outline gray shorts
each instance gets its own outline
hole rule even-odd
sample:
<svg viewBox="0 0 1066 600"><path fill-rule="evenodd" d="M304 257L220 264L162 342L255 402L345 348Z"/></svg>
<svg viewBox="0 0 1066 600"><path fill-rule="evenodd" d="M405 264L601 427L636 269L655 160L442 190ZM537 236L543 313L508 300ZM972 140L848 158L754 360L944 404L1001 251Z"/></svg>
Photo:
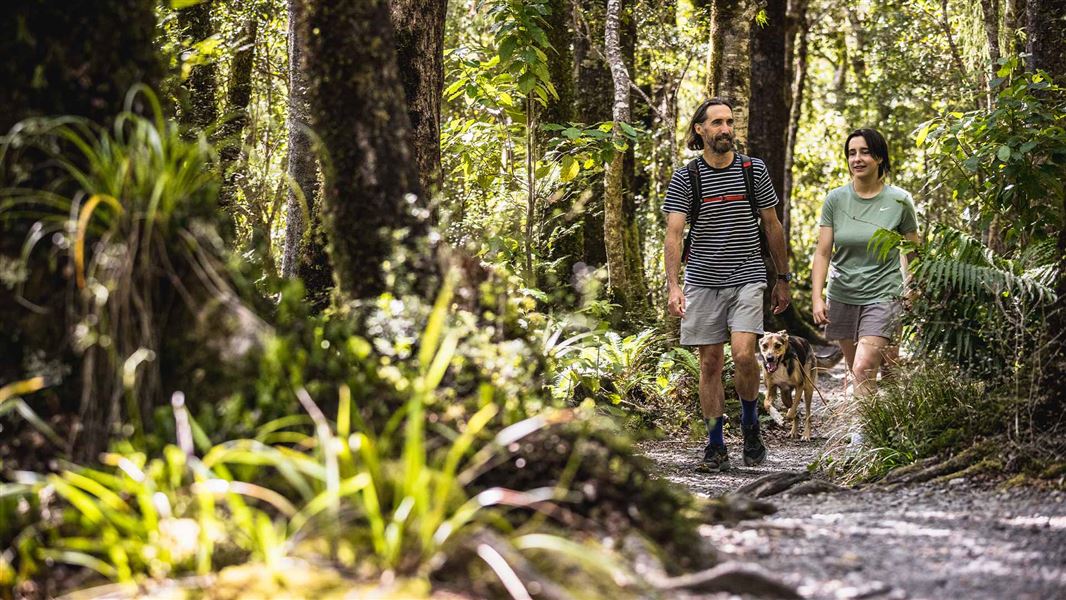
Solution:
<svg viewBox="0 0 1066 600"><path fill-rule="evenodd" d="M864 336L878 336L893 341L898 337L901 323L902 304L896 301L877 303L866 305L856 305L835 301L828 301L828 315L829 323L826 327L825 337L829 340L849 339L856 341Z"/></svg>
<svg viewBox="0 0 1066 600"><path fill-rule="evenodd" d="M710 288L686 285L684 290L685 300L685 314L681 322L681 345L698 346L723 343L730 340L730 332L749 332L757 334L763 334L763 297L766 283L750 283L739 287L719 288Z"/></svg>

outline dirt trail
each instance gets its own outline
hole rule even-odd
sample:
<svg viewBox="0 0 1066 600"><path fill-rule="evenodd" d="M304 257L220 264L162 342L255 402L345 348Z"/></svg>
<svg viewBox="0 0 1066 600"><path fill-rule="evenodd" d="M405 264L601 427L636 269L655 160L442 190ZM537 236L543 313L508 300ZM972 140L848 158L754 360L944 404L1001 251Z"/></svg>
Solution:
<svg viewBox="0 0 1066 600"><path fill-rule="evenodd" d="M875 488L796 496L781 494L767 498L777 509L774 514L733 525L709 524L700 528L705 540L715 548L723 560L754 561L807 598L830 599L1066 599L1066 494L1026 488L1004 490L963 479L946 484L922 484L891 491ZM742 466L739 439L728 440L733 470L722 475L697 472L703 444L667 440L644 444L641 450L656 463L661 475L702 496L720 496L773 472L805 470L818 454L826 438L819 437L823 404L815 395L814 439L807 443L789 440L782 429L770 428L766 433L769 455L766 463L754 469ZM831 404L844 398L839 367L820 376L819 386ZM738 598L725 593L688 598Z"/></svg>

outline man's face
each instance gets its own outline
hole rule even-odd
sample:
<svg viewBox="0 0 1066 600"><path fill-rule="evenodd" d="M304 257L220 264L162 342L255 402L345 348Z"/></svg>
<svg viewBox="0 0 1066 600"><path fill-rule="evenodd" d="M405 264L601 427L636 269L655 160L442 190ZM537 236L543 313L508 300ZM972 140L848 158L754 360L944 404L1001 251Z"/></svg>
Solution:
<svg viewBox="0 0 1066 600"><path fill-rule="evenodd" d="M707 109L705 118L703 122L695 125L695 129L704 141L704 145L716 153L725 153L733 149L734 137L734 121L731 109L724 105L712 105Z"/></svg>

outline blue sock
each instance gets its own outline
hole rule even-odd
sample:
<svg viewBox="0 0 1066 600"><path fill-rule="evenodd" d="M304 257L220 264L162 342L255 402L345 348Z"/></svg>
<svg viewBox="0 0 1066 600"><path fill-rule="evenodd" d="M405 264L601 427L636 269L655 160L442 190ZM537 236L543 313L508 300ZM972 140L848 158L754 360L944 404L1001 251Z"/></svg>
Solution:
<svg viewBox="0 0 1066 600"><path fill-rule="evenodd" d="M758 417L758 413L757 400L745 400L741 399L742 409L741 423L743 427L750 427L757 423Z"/></svg>
<svg viewBox="0 0 1066 600"><path fill-rule="evenodd" d="M724 420L724 416L720 416L713 419L704 418L704 421L707 427L708 433L708 440L710 444L724 446L723 428Z"/></svg>

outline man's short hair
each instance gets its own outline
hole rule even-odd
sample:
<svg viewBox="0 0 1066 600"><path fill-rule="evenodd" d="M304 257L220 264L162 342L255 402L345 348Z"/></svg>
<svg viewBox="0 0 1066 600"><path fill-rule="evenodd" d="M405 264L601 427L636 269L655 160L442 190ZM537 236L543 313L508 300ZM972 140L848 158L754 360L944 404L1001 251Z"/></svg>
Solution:
<svg viewBox="0 0 1066 600"><path fill-rule="evenodd" d="M700 124L706 119L706 113L709 107L717 105L723 105L729 108L732 113L734 104L723 98L715 97L704 101L699 106L694 113L689 124L686 145L690 150L701 150L705 147L702 137L695 130L695 125Z"/></svg>
<svg viewBox="0 0 1066 600"><path fill-rule="evenodd" d="M850 133L845 141L844 148L844 152L846 164L848 164L848 151L850 142L853 138L861 136L865 140L871 155L875 158L881 160L878 167L878 175L879 179L883 178L885 174L891 172L891 164L889 156L889 151L887 142L883 135L873 128L859 128Z"/></svg>

